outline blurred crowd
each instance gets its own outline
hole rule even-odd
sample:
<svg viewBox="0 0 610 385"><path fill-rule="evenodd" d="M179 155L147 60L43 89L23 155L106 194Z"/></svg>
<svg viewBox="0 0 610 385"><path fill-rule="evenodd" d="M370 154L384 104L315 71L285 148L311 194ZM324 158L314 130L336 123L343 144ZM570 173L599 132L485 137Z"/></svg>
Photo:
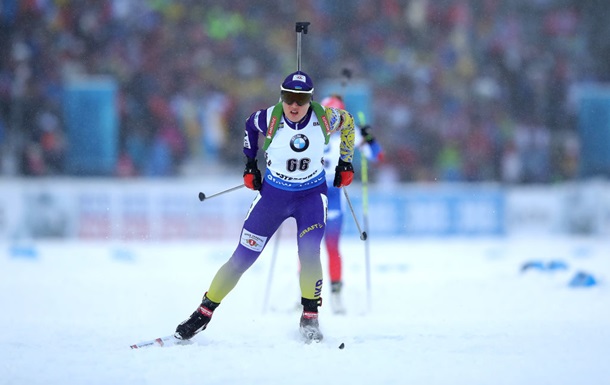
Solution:
<svg viewBox="0 0 610 385"><path fill-rule="evenodd" d="M252 111L275 103L274 93L284 76L296 68L294 21L311 21L309 32L303 42L303 69L317 81L336 77L345 66L373 87L372 113L373 131L385 150L385 163L377 166L380 174L401 181L496 181L508 183L544 183L572 179L578 175L579 145L573 88L580 83L606 80L609 33L603 16L604 0L358 0L342 1L308 0L293 2L262 0L231 0L220 2L205 0L0 0L0 143L2 175L65 175L65 156L70 147L62 114L62 87L66 82L86 76L110 75L118 84L117 108L119 129L116 176L182 176L196 169L240 164L244 121Z"/></svg>

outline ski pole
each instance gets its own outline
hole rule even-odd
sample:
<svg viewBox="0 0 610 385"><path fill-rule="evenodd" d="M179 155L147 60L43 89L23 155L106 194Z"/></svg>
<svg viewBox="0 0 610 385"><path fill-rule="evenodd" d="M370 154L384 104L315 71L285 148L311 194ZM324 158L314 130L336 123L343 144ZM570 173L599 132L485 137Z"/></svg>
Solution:
<svg viewBox="0 0 610 385"><path fill-rule="evenodd" d="M267 281L264 298L263 309L263 313L266 313L270 297L270 292L272 284L273 279L273 275L275 263L279 249L281 230L282 227L280 226L275 235L274 247L270 263L269 271Z"/></svg>
<svg viewBox="0 0 610 385"><path fill-rule="evenodd" d="M343 189L344 195L348 203L351 212L357 227L360 234L360 239L364 241L367 239L367 235L366 231L363 232L360 227L360 225L357 219L352 205L347 192L345 186ZM342 73L343 79L342 77L341 85L342 89L345 89L347 85L351 78L352 74L351 70L347 68L343 68Z"/></svg>
<svg viewBox="0 0 610 385"><path fill-rule="evenodd" d="M369 228L368 221L368 161L366 156L361 156L361 166L362 194L363 216L363 221L364 231L368 232ZM370 241L365 241L365 267L368 309L370 310L372 305L371 292L370 256ZM363 127L366 123L364 113L361 111L359 113L358 111L359 123Z"/></svg>
<svg viewBox="0 0 610 385"><path fill-rule="evenodd" d="M360 239L364 241L367 239L367 233L362 231L359 223L350 200L349 196L345 187L343 187L343 192L351 212L356 225L360 234Z"/></svg>
<svg viewBox="0 0 610 385"><path fill-rule="evenodd" d="M246 186L243 184L236 186L228 189L208 196L207 197L205 193L199 191L198 197L201 202L202 202L207 199L208 199L225 194L242 188Z"/></svg>

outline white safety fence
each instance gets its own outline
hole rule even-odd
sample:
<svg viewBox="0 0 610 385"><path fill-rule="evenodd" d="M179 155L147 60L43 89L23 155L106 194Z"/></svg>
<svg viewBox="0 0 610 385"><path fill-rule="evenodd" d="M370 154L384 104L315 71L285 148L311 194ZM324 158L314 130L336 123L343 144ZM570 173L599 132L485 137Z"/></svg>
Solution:
<svg viewBox="0 0 610 385"><path fill-rule="evenodd" d="M239 233L244 217L256 193L244 188L200 202L197 195L201 191L208 196L235 186L236 182L220 179L136 179L132 180L67 178L63 179L0 179L0 240L38 239L57 238L88 240L159 240L234 239ZM377 237L460 236L550 235L557 234L610 235L610 182L593 180L584 182L539 186L504 186L493 184L405 184L392 187L375 185L369 186L368 213L369 233ZM357 217L363 218L362 190L361 185L353 184L348 188ZM346 235L356 235L357 231L352 216L346 214L344 223Z"/></svg>

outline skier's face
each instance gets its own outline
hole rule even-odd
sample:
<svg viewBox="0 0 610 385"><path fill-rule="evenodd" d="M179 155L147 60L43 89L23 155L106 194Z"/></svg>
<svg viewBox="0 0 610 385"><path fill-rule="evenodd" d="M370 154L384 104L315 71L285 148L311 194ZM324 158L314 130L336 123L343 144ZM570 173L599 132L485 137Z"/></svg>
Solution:
<svg viewBox="0 0 610 385"><path fill-rule="evenodd" d="M281 96L282 102L284 115L293 122L299 122L306 114L309 108L311 99L311 94L303 93L295 93L283 91Z"/></svg>

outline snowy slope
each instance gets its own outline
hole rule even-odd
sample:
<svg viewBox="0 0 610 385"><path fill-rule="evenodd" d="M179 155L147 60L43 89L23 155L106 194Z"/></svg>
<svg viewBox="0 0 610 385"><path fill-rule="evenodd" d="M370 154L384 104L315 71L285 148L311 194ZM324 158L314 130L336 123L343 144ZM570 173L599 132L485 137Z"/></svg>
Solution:
<svg viewBox="0 0 610 385"><path fill-rule="evenodd" d="M130 350L130 344L172 333L176 325L194 310L218 267L227 259L235 246L230 243L78 243L50 242L3 246L0 250L0 384L417 384L610 384L610 289L610 242L598 239L437 239L371 240L372 280L372 306L368 307L365 280L363 243L356 238L343 241L346 316L333 315L328 302L321 310L321 325L326 337L322 344L305 345L298 340L298 300L296 251L292 239L283 238L274 268L269 310L263 312L264 296L272 258L273 242L218 309L208 329L197 336L191 346ZM524 263L531 261L559 260L567 264L565 271L520 270ZM573 288L567 285L577 271L593 273L599 284L588 288ZM342 341L346 349L337 349Z"/></svg>

